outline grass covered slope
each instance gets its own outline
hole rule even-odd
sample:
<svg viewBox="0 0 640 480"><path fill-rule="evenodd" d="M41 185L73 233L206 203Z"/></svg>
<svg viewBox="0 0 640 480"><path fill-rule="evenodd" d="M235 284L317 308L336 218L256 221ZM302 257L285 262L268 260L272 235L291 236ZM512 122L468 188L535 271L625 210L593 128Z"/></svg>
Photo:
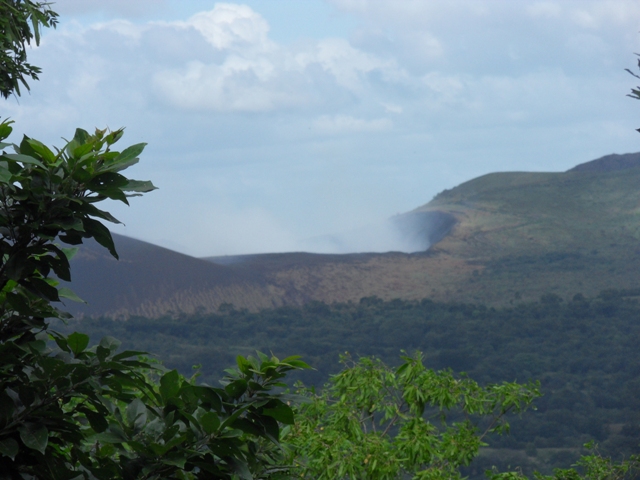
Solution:
<svg viewBox="0 0 640 480"><path fill-rule="evenodd" d="M467 279L459 283L457 293L461 298L499 303L513 299L537 298L544 293L553 292L565 297L581 292L591 295L608 288L635 288L638 283L640 268L640 167L604 171L572 171L561 173L496 173L477 178L440 194L433 201L417 210L446 212L455 216L458 222L450 235L444 238L432 251L434 255L457 260L474 267ZM439 274L446 279L447 272L440 270Z"/></svg>

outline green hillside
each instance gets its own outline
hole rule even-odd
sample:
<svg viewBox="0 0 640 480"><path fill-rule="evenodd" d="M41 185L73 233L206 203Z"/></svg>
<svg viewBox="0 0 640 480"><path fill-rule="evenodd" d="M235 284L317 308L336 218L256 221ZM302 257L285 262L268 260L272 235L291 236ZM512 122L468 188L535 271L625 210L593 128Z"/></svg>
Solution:
<svg viewBox="0 0 640 480"><path fill-rule="evenodd" d="M447 212L455 216L458 222L452 233L435 247L434 252L462 260L474 267L470 276L459 284L457 293L464 298L498 303L521 298L538 298L542 293L553 292L565 297L581 292L591 295L608 288L635 288L638 283L640 268L640 188L640 167L603 172L573 171L561 173L496 173L477 178L436 196L433 201L417 210Z"/></svg>
<svg viewBox="0 0 640 480"><path fill-rule="evenodd" d="M384 300L393 299L478 302L493 305L505 305L522 300L535 300L545 293L555 293L566 299L579 292L590 296L611 288L628 289L637 288L640 269L640 188L640 154L610 155L581 165L567 172L545 173L517 172L495 173L476 178L439 194L429 203L395 219L408 237L422 236L437 242L424 252L410 254L397 252L327 255L298 252L198 259L124 237L116 237L116 245L121 253L120 263L107 258L99 247L88 245L74 261L74 286L90 305L75 308L74 312L92 315L140 315L156 317L171 313L215 312L225 303L253 311L284 305L302 305L310 301L335 302L357 302L363 297L374 295Z"/></svg>

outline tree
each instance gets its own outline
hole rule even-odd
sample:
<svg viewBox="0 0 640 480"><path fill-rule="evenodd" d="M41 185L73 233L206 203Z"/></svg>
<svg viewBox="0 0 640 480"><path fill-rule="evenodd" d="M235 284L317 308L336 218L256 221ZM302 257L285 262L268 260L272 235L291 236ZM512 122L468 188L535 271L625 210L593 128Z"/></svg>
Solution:
<svg viewBox="0 0 640 480"><path fill-rule="evenodd" d="M506 383L482 387L469 378L455 376L449 371L432 371L423 365L420 352L402 358L404 363L397 369L390 368L376 358L364 357L355 362L347 354L340 359L346 367L331 379L320 395L304 387L300 392L310 400L298 407L295 425L288 440L298 449L298 462L302 478L317 479L449 479L461 478L459 468L469 464L478 453L487 434L508 432L507 414L523 412L539 394L539 384Z"/></svg>
<svg viewBox="0 0 640 480"><path fill-rule="evenodd" d="M97 130L92 134L78 128L72 140L59 149L52 149L26 135L18 146L4 142L12 131L12 121L0 121L0 478L70 479L75 478L120 479L201 478L271 478L281 476L287 469L279 439L282 426L293 422L293 413L283 394L275 391L286 372L307 366L295 356L282 361L259 353L257 358L237 357L238 369L230 370L219 388L201 385L137 356L144 352L118 352L119 342L109 336L89 348L89 336L76 332L67 336L51 330L47 319L69 317L55 306L63 299L80 300L58 282L71 280L69 259L75 251L60 244L77 245L92 237L118 258L111 234L101 221L118 222L111 214L95 205L108 199L129 203L127 198L154 190L151 182L128 179L120 172L137 163L145 144L136 144L118 152L111 149L123 136L123 130ZM39 42L39 27L55 25L56 14L43 3L2 0L0 4L0 38L4 48L0 66L0 94L19 93L19 82L26 86L25 75L36 79L39 69L26 63L25 45L33 38Z"/></svg>
<svg viewBox="0 0 640 480"><path fill-rule="evenodd" d="M626 96L628 96L632 98L640 100L640 86L631 89L631 93ZM629 69L625 69L628 73L635 77L635 78L640 79L640 76ZM640 70L640 54L636 54L639 58L637 62L637 65ZM640 129L636 129L636 130L640 132Z"/></svg>
<svg viewBox="0 0 640 480"><path fill-rule="evenodd" d="M553 475L548 476L546 475L534 474L535 480L630 480L640 478L640 455L635 455L626 460L617 463L599 453L597 447L592 441L584 445L589 454L583 456L577 461L576 468L564 469L556 469ZM487 477L491 480L528 480L528 478L520 472L510 472L504 473L486 472Z"/></svg>
<svg viewBox="0 0 640 480"><path fill-rule="evenodd" d="M20 83L29 90L26 77L37 80L41 69L27 62L27 45L34 41L37 46L40 42L40 32L42 27L56 27L58 14L49 8L50 3L44 2L34 2L30 0L1 0L0 5L0 63L2 67L0 71L0 95L6 99L13 93L20 95Z"/></svg>
<svg viewBox="0 0 640 480"><path fill-rule="evenodd" d="M279 361L276 357L238 358L238 370L230 371L221 389L189 382L175 371L166 372L136 356L142 352L118 352L119 341L108 337L89 349L89 337L77 332L67 336L50 330L46 319L68 317L53 305L63 298L74 298L72 291L59 287L59 280L71 280L68 257L73 254L56 243L79 244L86 238L93 238L117 256L110 232L99 220L118 221L95 204L110 198L126 202L128 197L155 189L150 182L131 180L119 173L136 162L145 145L137 144L118 152L111 149L124 133L97 130L93 135L79 129L72 140L56 152L28 136L11 153L4 151L0 157L0 395L0 473L11 478L27 475L47 479L73 478L80 475L102 479L125 478L243 478L278 476L284 470L279 440L281 425L293 423L293 415L282 394L271 391L288 370L307 367L295 357ZM0 123L0 142L11 133L11 122ZM53 352L46 343L51 338L59 349ZM11 145L0 143L2 150Z"/></svg>

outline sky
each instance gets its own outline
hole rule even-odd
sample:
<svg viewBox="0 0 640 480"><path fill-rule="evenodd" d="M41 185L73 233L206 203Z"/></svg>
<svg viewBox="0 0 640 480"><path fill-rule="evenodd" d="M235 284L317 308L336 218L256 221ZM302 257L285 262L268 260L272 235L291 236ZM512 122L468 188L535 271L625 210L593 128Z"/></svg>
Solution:
<svg viewBox="0 0 640 480"><path fill-rule="evenodd" d="M625 96L639 83L625 69L635 69L640 45L640 2L633 0L526 1L492 0L254 0L238 3L191 0L58 0L52 7L61 14L59 27L45 32L40 46L29 51L29 60L43 69L39 82L31 82L31 93L2 102L0 116L16 121L11 140L18 143L23 133L57 147L77 129L127 127L120 146L148 142L139 164L127 171L132 178L152 180L159 189L124 205L107 206L125 225L112 227L112 231L196 256L204 256L308 250L318 237L344 232L374 232L367 228L427 203L439 192L486 173L498 171L560 171L607 154L640 151L640 102ZM400 249L392 240L372 243L355 241L337 252Z"/></svg>

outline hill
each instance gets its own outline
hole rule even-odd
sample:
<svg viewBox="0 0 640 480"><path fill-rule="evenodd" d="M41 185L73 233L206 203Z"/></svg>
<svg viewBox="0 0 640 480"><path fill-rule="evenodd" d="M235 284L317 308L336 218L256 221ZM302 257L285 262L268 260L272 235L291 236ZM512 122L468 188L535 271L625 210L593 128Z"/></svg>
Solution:
<svg viewBox="0 0 640 480"><path fill-rule="evenodd" d="M217 311L226 302L252 311L282 305L300 305L310 301L347 302L374 295L387 300L395 298L468 301L499 305L522 300L534 300L548 292L565 298L581 293L591 296L609 288L626 289L637 287L640 268L640 215L640 154L608 155L565 172L536 173L528 172L507 172L484 175L438 194L431 202L394 219L406 235L424 239L425 245L432 245L427 251L409 254L396 252L329 255L298 253L251 255L198 259L118 235L115 242L123 260L116 262L95 245L87 245L74 261L74 289L91 304L74 310L90 314L142 315L156 317L171 312Z"/></svg>
<svg viewBox="0 0 640 480"><path fill-rule="evenodd" d="M89 304L67 303L68 310L77 315L84 314L118 316L140 315L150 317L155 317L174 312L194 313L200 309L215 308L224 303L238 304L253 310L282 304L281 296L268 283L260 273L241 271L185 255L145 242L119 235L113 233L114 241L121 260L116 260L102 247L93 241L85 243L72 261L73 290Z"/></svg>

